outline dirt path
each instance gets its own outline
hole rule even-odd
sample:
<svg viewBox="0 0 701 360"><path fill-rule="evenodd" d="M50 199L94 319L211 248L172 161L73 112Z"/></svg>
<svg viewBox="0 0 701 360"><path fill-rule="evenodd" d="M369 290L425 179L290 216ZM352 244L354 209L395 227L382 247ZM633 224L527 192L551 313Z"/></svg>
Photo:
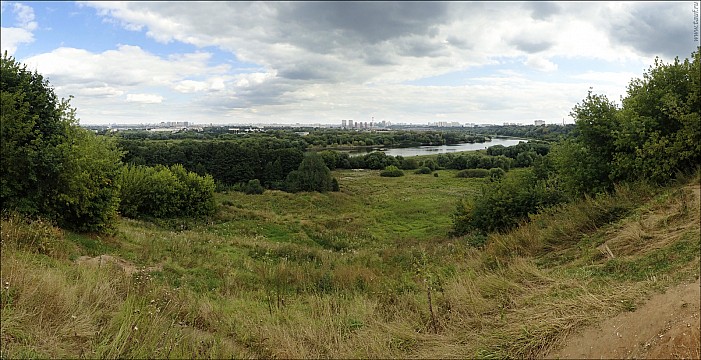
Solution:
<svg viewBox="0 0 701 360"><path fill-rule="evenodd" d="M552 352L544 358L575 358L602 359L621 358L654 359L701 359L701 283L697 277L695 282L688 282L669 289L665 293L654 295L643 305L633 312L622 313L599 324L569 336L561 349ZM693 192L696 206L698 207L700 194L699 185L694 185L689 187Z"/></svg>
<svg viewBox="0 0 701 360"><path fill-rule="evenodd" d="M700 335L701 321L701 284L698 279L693 283L685 283L670 289L663 294L656 295L635 311L621 314L584 331L570 336L565 342L565 347L546 356L546 358L582 358L599 359L622 358L675 359L701 358L701 339Z"/></svg>

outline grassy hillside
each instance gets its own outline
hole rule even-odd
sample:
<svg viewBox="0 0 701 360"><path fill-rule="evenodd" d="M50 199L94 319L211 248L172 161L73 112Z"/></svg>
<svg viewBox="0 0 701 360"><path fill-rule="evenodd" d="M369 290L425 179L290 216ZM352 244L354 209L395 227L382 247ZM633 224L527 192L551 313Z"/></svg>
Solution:
<svg viewBox="0 0 701 360"><path fill-rule="evenodd" d="M655 189L642 185L620 186L614 194L560 207L538 216L511 233L491 235L487 248L479 250L447 235L457 198L478 191L483 179L457 179L452 171L439 171L439 176L409 174L399 178L380 177L378 171L335 171L342 190L337 193L288 193L269 191L262 195L218 194L221 212L207 223L158 224L122 219L114 237L79 235L10 215L2 221L1 323L2 357L62 357L237 358L260 357L295 358L322 357L362 358L541 357L570 332L620 312L635 310L650 294L699 275L699 178L667 188Z"/></svg>

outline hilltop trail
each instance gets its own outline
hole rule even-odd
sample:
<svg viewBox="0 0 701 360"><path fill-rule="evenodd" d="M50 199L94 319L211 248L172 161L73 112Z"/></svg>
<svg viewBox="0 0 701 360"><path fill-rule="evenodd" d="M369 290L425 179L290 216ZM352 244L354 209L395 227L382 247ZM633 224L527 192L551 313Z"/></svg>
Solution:
<svg viewBox="0 0 701 360"><path fill-rule="evenodd" d="M701 359L701 283L697 275L696 281L686 282L670 288L664 293L651 296L644 304L634 311L621 314L565 338L563 347L546 355L545 358L588 358L592 359L611 358L683 359ZM695 209L699 208L701 192L699 184L687 187L693 192Z"/></svg>

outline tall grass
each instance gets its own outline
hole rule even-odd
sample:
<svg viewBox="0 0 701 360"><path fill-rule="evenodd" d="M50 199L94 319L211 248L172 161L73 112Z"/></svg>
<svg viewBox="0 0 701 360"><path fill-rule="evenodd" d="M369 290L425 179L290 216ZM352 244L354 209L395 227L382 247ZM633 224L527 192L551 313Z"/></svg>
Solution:
<svg viewBox="0 0 701 360"><path fill-rule="evenodd" d="M218 201L228 203L212 222L178 230L136 220L122 220L114 237L106 238L67 233L43 222L28 222L14 215L2 218L1 358L92 358L406 358L539 357L551 350L569 333L617 313L634 309L647 293L698 275L698 205L687 189L678 186L654 195L652 188L623 186L610 196L589 199L540 214L510 233L490 235L486 249L475 249L460 238L448 238L453 202L460 194L473 192L482 180L450 176L428 177L412 174L399 178L382 178L377 171L338 171L342 192L324 194L288 194L270 190L261 195L218 194ZM81 255L96 256L102 250L121 262L75 263ZM596 248L606 243L617 258L611 259Z"/></svg>

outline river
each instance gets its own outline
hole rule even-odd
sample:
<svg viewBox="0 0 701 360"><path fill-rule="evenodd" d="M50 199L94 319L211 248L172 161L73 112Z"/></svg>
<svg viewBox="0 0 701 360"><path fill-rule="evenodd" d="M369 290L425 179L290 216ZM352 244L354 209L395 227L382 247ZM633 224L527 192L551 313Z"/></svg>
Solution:
<svg viewBox="0 0 701 360"><path fill-rule="evenodd" d="M490 141L482 143L464 143L452 145L429 146L425 146L401 148L383 148L380 150L387 154L387 155L409 157L414 156L467 151L482 150L495 145L502 145L506 147L516 145L520 142L525 142L528 140L522 139L516 139L494 138ZM378 151L378 149L366 148L367 149L349 151L350 155L353 156L363 155L371 152Z"/></svg>

